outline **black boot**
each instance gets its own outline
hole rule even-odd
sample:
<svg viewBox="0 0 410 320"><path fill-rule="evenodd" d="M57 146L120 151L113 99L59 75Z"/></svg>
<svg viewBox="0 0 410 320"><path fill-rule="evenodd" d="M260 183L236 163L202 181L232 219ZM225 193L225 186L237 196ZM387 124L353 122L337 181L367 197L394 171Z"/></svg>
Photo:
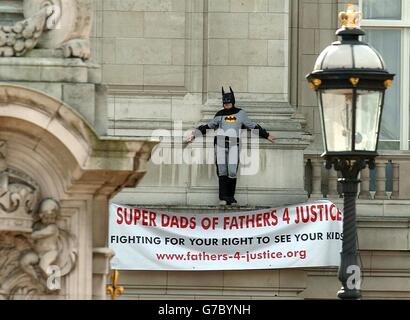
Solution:
<svg viewBox="0 0 410 320"><path fill-rule="evenodd" d="M234 197L236 189L237 178L228 178L228 192L229 202L231 202L231 204L235 205L237 204L237 200Z"/></svg>
<svg viewBox="0 0 410 320"><path fill-rule="evenodd" d="M220 204L223 205L230 205L229 192L230 191L229 186L229 181L230 179L226 176L219 176L219 199L221 200Z"/></svg>

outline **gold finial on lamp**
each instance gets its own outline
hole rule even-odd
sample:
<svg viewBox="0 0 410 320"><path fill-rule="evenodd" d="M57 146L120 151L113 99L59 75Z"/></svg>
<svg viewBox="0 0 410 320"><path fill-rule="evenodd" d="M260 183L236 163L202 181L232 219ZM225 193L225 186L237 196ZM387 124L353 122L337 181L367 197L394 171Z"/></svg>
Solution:
<svg viewBox="0 0 410 320"><path fill-rule="evenodd" d="M387 80L385 80L384 83L385 87L388 88L391 86L392 86L393 82L393 80L389 79Z"/></svg>
<svg viewBox="0 0 410 320"><path fill-rule="evenodd" d="M356 77L352 77L349 79L350 83L354 86L352 87L356 87L360 80L360 78Z"/></svg>
<svg viewBox="0 0 410 320"><path fill-rule="evenodd" d="M349 29L358 28L360 29L360 24L362 17L362 15L360 11L356 10L356 6L352 4L348 4L347 6L347 10L344 12L340 12L339 15L339 19L341 23L342 27L349 28Z"/></svg>

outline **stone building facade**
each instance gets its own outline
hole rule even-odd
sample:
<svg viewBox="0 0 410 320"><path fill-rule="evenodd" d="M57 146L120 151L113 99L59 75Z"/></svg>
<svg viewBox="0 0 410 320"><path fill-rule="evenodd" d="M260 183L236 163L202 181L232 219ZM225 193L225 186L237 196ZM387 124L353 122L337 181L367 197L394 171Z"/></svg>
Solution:
<svg viewBox="0 0 410 320"><path fill-rule="evenodd" d="M0 3L0 160L2 185L6 190L0 215L0 265L7 263L9 267L0 271L0 298L34 297L76 299L104 299L112 253L107 247L109 201L172 211L218 212L217 183L214 165L178 162L173 150L180 144L186 131L210 119L221 106L221 85L235 89L238 106L245 109L253 119L277 137L276 145L261 140L258 152L260 164L256 174L240 177L237 194L242 210L298 203L326 196L341 206L335 173L321 169L320 155L322 151L317 103L304 78L312 69L317 55L335 39L334 32L338 27L337 14L348 2L339 0L96 0L51 1L54 9L43 8L41 0L13 0ZM377 168L376 191L371 188L373 173L363 172L360 197L358 201L359 243L364 274L363 298L408 298L410 294L409 211L410 189L406 180L409 163L408 152L402 142L400 150L383 149ZM339 286L336 268L305 269L189 272L120 271L120 283L125 289L122 299L209 299L334 298ZM57 261L40 262L42 256L29 236L38 231L37 221L47 204L52 206L57 220L49 224L58 234L58 240L44 240L52 247L54 241L66 244L58 253L58 263L65 266L60 289L50 292L44 289L46 278L40 269ZM31 207L3 209L16 189L19 197L29 192ZM154 148L169 156L163 163L148 161ZM386 163L392 167L392 191L387 187ZM161 132L170 132L169 137L157 145ZM194 143L201 147L213 138L208 138ZM408 81L409 75L402 74L402 81Z"/></svg>

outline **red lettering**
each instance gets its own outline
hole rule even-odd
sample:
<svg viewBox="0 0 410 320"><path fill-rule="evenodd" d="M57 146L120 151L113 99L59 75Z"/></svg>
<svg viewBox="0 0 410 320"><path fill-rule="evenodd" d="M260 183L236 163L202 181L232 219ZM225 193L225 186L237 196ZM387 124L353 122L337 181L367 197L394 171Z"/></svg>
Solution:
<svg viewBox="0 0 410 320"><path fill-rule="evenodd" d="M118 218L116 219L117 224L121 224L125 223L128 225L135 225L140 224L146 226L156 226L156 212L149 212L145 210L141 210L136 208L124 208L120 207L116 209Z"/></svg>
<svg viewBox="0 0 410 320"><path fill-rule="evenodd" d="M129 211L128 208L124 208L124 218L125 222L127 225L131 225L132 223L132 219L133 221L132 217L131 208Z"/></svg>
<svg viewBox="0 0 410 320"><path fill-rule="evenodd" d="M223 228L224 230L228 229L229 222L229 218L227 215L225 218L224 216L223 224Z"/></svg>
<svg viewBox="0 0 410 320"><path fill-rule="evenodd" d="M276 226L278 222L278 219L276 215L276 210L271 210L273 211L268 212L251 215L233 216L225 216L223 219L223 230L231 229L229 230L252 228L260 228L272 226Z"/></svg>
<svg viewBox="0 0 410 320"><path fill-rule="evenodd" d="M162 214L161 221L162 228L163 227L168 227L170 219L170 217L168 215L164 214Z"/></svg>
<svg viewBox="0 0 410 320"><path fill-rule="evenodd" d="M272 226L276 226L278 223L278 219L276 215L276 210L273 210L271 213L272 222L271 224Z"/></svg>
<svg viewBox="0 0 410 320"><path fill-rule="evenodd" d="M317 205L317 207L319 210L319 221L322 221L323 217L323 205L321 204L319 205Z"/></svg>
<svg viewBox="0 0 410 320"><path fill-rule="evenodd" d="M311 220L312 222L316 222L317 220L317 218L316 205L312 205L311 208L311 216L312 214Z"/></svg>
<svg viewBox="0 0 410 320"><path fill-rule="evenodd" d="M270 226L271 225L270 222L270 213L268 212L266 213L264 213L263 216L264 225L266 226Z"/></svg>
<svg viewBox="0 0 410 320"><path fill-rule="evenodd" d="M118 225L119 224L121 225L123 222L122 209L123 208L119 207L117 209L117 215L118 217L116 221Z"/></svg>
<svg viewBox="0 0 410 320"><path fill-rule="evenodd" d="M338 207L337 214L337 221L342 221L342 213L340 209Z"/></svg>
<svg viewBox="0 0 410 320"><path fill-rule="evenodd" d="M196 227L196 221L195 217L191 217L189 220L187 217L181 216L180 217L176 216L171 216L164 214L162 214L161 221L161 225L162 227L166 227L184 229L188 228L193 229L197 228Z"/></svg>
<svg viewBox="0 0 410 320"><path fill-rule="evenodd" d="M337 210L337 207L333 204L332 204L329 211L331 212L329 212L331 220L333 221L337 220L337 212L334 214L333 215L333 210L335 209Z"/></svg>
<svg viewBox="0 0 410 320"><path fill-rule="evenodd" d="M151 212L149 213L150 217L149 215L150 222L149 222L150 224L148 225L153 226L157 226L156 223L156 218L157 214L155 212Z"/></svg>
<svg viewBox="0 0 410 320"><path fill-rule="evenodd" d="M258 227L258 228L263 226L262 221L262 214L257 214L256 217L256 227Z"/></svg>
<svg viewBox="0 0 410 320"><path fill-rule="evenodd" d="M138 209L134 209L134 225L137 225L138 224L138 220L142 219L141 218L141 211Z"/></svg>

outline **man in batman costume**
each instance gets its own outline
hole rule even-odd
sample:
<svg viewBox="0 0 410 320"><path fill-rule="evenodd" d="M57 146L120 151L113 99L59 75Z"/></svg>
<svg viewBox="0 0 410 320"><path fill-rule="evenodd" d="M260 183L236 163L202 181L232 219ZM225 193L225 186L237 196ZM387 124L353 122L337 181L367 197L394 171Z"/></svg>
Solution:
<svg viewBox="0 0 410 320"><path fill-rule="evenodd" d="M237 173L239 162L239 156L240 132L242 128L259 130L259 136L273 142L275 141L275 137L269 133L259 125L250 120L244 110L235 107L235 94L230 86L230 92L226 93L222 86L222 93L223 109L216 113L214 117L208 124L199 126L197 129L205 136L207 129L217 129L214 145L215 145L215 150L217 173L219 180L219 197L221 205L236 205L238 201L234 198L236 187L237 177ZM188 142L192 142L195 138L194 133L188 138Z"/></svg>

